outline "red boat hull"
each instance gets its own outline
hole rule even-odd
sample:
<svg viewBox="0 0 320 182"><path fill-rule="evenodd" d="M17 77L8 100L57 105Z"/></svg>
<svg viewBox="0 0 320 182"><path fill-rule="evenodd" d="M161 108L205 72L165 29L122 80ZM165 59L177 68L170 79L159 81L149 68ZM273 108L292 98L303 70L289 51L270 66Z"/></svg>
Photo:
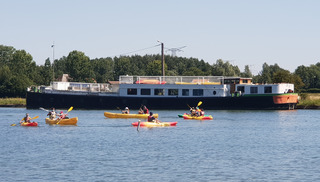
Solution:
<svg viewBox="0 0 320 182"><path fill-rule="evenodd" d="M31 123L25 122L21 122L20 125L23 126L38 126L38 123L36 122L29 122Z"/></svg>

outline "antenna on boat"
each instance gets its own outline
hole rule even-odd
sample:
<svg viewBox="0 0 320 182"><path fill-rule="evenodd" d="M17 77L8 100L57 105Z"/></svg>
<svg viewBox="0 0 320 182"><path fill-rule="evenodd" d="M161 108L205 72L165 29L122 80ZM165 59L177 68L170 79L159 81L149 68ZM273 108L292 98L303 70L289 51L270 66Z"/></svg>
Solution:
<svg viewBox="0 0 320 182"><path fill-rule="evenodd" d="M162 59L162 74L163 78L165 75L165 71L164 67L165 69L164 63L165 65L164 60L165 62L164 57L164 43L163 43L158 40L157 43L158 41L161 45L161 53L162 57L161 55Z"/></svg>

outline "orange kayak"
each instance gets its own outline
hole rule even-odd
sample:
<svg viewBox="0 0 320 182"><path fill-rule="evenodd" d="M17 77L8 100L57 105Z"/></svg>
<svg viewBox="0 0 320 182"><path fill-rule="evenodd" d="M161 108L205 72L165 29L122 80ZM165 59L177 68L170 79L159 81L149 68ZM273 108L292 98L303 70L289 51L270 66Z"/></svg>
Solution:
<svg viewBox="0 0 320 182"><path fill-rule="evenodd" d="M78 117L74 117L76 118L71 118L59 120L57 119L53 120L48 118L45 119L46 124L53 125L53 124L66 125L76 125L78 120Z"/></svg>

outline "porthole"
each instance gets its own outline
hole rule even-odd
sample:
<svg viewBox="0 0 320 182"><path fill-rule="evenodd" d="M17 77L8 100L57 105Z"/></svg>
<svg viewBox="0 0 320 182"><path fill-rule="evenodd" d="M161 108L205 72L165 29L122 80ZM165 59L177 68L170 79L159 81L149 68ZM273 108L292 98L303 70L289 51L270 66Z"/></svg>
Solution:
<svg viewBox="0 0 320 182"><path fill-rule="evenodd" d="M216 95L217 94L216 91L213 91L213 95Z"/></svg>

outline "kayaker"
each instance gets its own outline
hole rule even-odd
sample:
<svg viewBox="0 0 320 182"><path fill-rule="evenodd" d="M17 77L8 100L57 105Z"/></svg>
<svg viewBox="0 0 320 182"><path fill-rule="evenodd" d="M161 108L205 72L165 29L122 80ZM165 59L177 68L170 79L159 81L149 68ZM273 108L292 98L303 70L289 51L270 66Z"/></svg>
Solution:
<svg viewBox="0 0 320 182"><path fill-rule="evenodd" d="M129 114L130 112L129 108L127 107L124 108L126 109L121 112L124 114Z"/></svg>
<svg viewBox="0 0 320 182"><path fill-rule="evenodd" d="M51 111L46 115L50 117L49 118L53 120L54 118L55 120L56 116L55 108L52 108L52 111Z"/></svg>
<svg viewBox="0 0 320 182"><path fill-rule="evenodd" d="M198 106L197 108L196 106L196 114L197 116L201 116L201 111Z"/></svg>
<svg viewBox="0 0 320 182"><path fill-rule="evenodd" d="M200 116L204 116L205 112L204 112L203 108L201 108L200 115Z"/></svg>
<svg viewBox="0 0 320 182"><path fill-rule="evenodd" d="M149 114L149 110L148 109L144 104L143 109L143 113L145 114Z"/></svg>
<svg viewBox="0 0 320 182"><path fill-rule="evenodd" d="M159 123L159 120L157 119L153 116L153 112L150 112L149 116L148 117L148 122L155 122Z"/></svg>
<svg viewBox="0 0 320 182"><path fill-rule="evenodd" d="M197 114L196 110L193 106L191 109L191 116L196 116Z"/></svg>
<svg viewBox="0 0 320 182"><path fill-rule="evenodd" d="M62 110L59 115L59 119L65 119L67 114L64 114Z"/></svg>
<svg viewBox="0 0 320 182"><path fill-rule="evenodd" d="M30 123L31 117L30 118L28 113L26 113L26 115L23 119L24 122Z"/></svg>

